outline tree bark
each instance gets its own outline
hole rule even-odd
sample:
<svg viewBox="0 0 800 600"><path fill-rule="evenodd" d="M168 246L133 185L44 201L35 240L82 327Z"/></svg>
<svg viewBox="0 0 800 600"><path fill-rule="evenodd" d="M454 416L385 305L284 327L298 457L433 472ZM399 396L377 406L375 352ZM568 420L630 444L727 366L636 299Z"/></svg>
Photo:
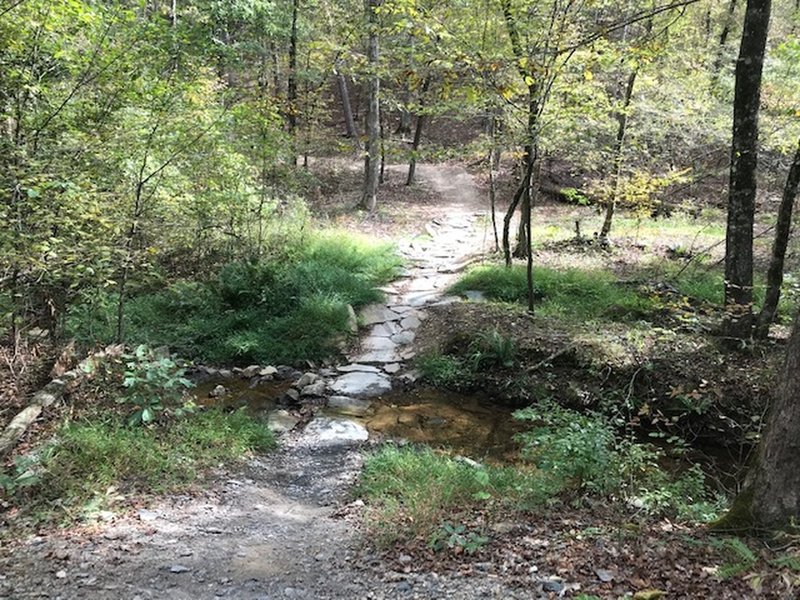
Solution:
<svg viewBox="0 0 800 600"><path fill-rule="evenodd" d="M417 159L417 152L420 145L423 129L426 121L424 111L425 101L425 97L430 85L430 77L425 78L420 94L419 104L420 110L417 116L417 120L412 145L412 151L406 183L407 186L413 185Z"/></svg>
<svg viewBox="0 0 800 600"><path fill-rule="evenodd" d="M786 360L778 393L771 408L758 452L756 462L746 480L743 491L736 500L728 513L713 526L717 529L728 531L750 531L758 529L779 529L790 526L800 520L800 449L800 404L797 400L800 395L800 315L797 316L787 348Z"/></svg>
<svg viewBox="0 0 800 600"><path fill-rule="evenodd" d="M364 0L368 31L368 39L367 58L371 70L369 85L369 106L366 121L366 127L368 139L365 157L365 174L361 206L370 212L374 211L376 205L380 160L380 80L378 70L379 50L377 8L381 5L381 0Z"/></svg>
<svg viewBox="0 0 800 600"><path fill-rule="evenodd" d="M729 0L728 8L720 35L715 57L712 67L711 79L712 85L712 89L716 87L721 73L725 53L725 49L730 32L735 19L734 19L737 6L739 0Z"/></svg>
<svg viewBox="0 0 800 600"><path fill-rule="evenodd" d="M767 274L767 286L764 303L758 316L756 328L756 336L760 338L767 338L770 325L775 319L780 298L784 269L784 262L791 230L793 209L800 182L800 141L798 145L787 179L778 212L771 259Z"/></svg>
<svg viewBox="0 0 800 600"><path fill-rule="evenodd" d="M628 78L627 85L625 89L622 108L615 115L618 122L618 128L615 141L612 167L614 180L613 181L612 195L607 204L604 221L598 236L598 241L602 244L607 244L612 225L613 218L619 193L623 152L627 128L628 114L638 70L638 65L631 72Z"/></svg>
<svg viewBox="0 0 800 600"><path fill-rule="evenodd" d="M299 0L293 0L289 52L289 65L287 85L287 99L288 123L289 133L292 139L292 156L291 161L292 165L296 165L297 161L296 139L297 119L298 106L297 105L297 59L298 47L297 26L299 6Z"/></svg>
<svg viewBox="0 0 800 600"><path fill-rule="evenodd" d="M358 145L358 132L353 114L347 81L344 75L337 69L337 79L345 122L347 138L354 139Z"/></svg>
<svg viewBox="0 0 800 600"><path fill-rule="evenodd" d="M762 75L771 6L771 0L748 0L745 16L744 28L736 70L733 129L726 239L725 278L725 304L727 313L723 331L727 337L738 340L748 339L752 335L753 315L752 309L753 289L753 231L757 181L758 118Z"/></svg>

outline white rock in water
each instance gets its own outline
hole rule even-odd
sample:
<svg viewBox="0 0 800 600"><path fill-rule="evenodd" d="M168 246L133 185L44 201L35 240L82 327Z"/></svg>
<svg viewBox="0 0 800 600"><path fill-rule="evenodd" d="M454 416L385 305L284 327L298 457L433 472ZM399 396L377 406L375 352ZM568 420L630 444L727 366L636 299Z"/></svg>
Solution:
<svg viewBox="0 0 800 600"><path fill-rule="evenodd" d="M324 417L317 417L310 422L304 432L304 439L306 443L313 446L324 445L343 445L356 444L367 441L369 437L367 429L361 425L349 420Z"/></svg>
<svg viewBox="0 0 800 600"><path fill-rule="evenodd" d="M376 396L390 391L391 387L391 382L387 377L379 373L361 372L350 372L338 378L332 382L330 386L333 391L341 395L356 397L361 396Z"/></svg>

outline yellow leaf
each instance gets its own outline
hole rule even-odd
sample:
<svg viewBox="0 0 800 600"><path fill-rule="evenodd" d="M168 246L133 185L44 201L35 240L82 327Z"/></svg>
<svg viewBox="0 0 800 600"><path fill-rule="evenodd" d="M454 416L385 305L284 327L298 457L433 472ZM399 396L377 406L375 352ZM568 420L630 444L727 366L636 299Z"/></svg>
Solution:
<svg viewBox="0 0 800 600"><path fill-rule="evenodd" d="M594 77L592 72L588 70L585 70L584 73L584 79L587 81L592 81Z"/></svg>

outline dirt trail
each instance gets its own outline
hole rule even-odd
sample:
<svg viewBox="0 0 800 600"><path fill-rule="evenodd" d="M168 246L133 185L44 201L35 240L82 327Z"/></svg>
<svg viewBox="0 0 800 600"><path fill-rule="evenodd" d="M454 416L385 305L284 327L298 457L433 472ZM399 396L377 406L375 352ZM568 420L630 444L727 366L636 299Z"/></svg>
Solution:
<svg viewBox="0 0 800 600"><path fill-rule="evenodd" d="M132 514L111 516L97 526L44 534L0 549L0 599L54 598L69 599L179 599L232 598L246 600L288 598L318 599L443 598L463 599L532 597L528 594L518 594L494 579L450 577L433 573L403 573L392 571L364 543L360 525L362 505L348 495L362 465L362 446L348 441L321 444L301 431L283 437L279 451L253 459L237 473L219 473L215 483L199 495L171 497ZM442 277L451 278L468 253L474 253L482 235L475 227L482 196L467 172L458 166L418 165L418 178L442 196L442 216L426 226L431 238L411 240L403 249L415 265L404 279L392 285L387 307L415 303L419 307L442 300Z"/></svg>

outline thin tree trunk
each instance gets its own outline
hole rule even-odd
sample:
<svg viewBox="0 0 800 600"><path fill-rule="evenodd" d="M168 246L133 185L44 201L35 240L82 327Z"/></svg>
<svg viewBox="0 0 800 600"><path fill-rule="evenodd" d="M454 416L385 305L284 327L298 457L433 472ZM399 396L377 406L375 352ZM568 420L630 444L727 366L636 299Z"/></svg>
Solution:
<svg viewBox="0 0 800 600"><path fill-rule="evenodd" d="M735 16L738 0L729 0L728 8L721 32L714 61L712 67L711 79L712 89L716 87L721 74L727 41L733 24L735 20Z"/></svg>
<svg viewBox="0 0 800 600"><path fill-rule="evenodd" d="M799 142L786 182L778 212L771 259L767 274L767 287L764 303L757 319L756 336L760 338L767 338L770 324L775 320L779 303L784 271L784 262L791 230L793 209L800 182L800 142Z"/></svg>
<svg viewBox="0 0 800 600"><path fill-rule="evenodd" d="M406 186L413 185L417 159L417 152L421 142L422 134L426 119L424 113L425 97L430 85L430 77L426 77L421 90L419 102L420 111L417 116L417 121L412 146L412 150L408 173L406 182Z"/></svg>
<svg viewBox="0 0 800 600"><path fill-rule="evenodd" d="M532 174L533 163L529 161L521 182L517 189L506 213L504 217L503 238L502 240L505 264L510 267L512 263L512 255L510 247L510 223L525 192L530 186L530 182Z"/></svg>
<svg viewBox="0 0 800 600"><path fill-rule="evenodd" d="M757 181L758 120L762 74L770 16L771 0L748 0L739 57L737 62L734 106L733 131L726 240L725 275L725 304L727 313L723 331L727 337L740 340L747 339L752 335L753 315L752 309L753 291L753 231Z"/></svg>
<svg viewBox="0 0 800 600"><path fill-rule="evenodd" d="M532 241L532 211L537 195L540 183L541 169L541 163L536 157L538 152L534 151L535 171L533 177L533 191L529 193L529 197L524 208L524 217L526 233L526 269L528 310L532 315L535 310L535 296L533 266Z"/></svg>
<svg viewBox="0 0 800 600"><path fill-rule="evenodd" d="M290 39L289 52L289 67L287 85L287 99L288 121L289 133L292 140L292 146L291 161L292 165L296 165L297 161L296 136L298 107L297 104L297 58L298 48L297 27L299 4L299 0L293 0L292 7L292 15Z"/></svg>
<svg viewBox="0 0 800 600"><path fill-rule="evenodd" d="M336 74L345 122L346 130L346 134L348 138L355 140L356 144L359 145L358 138L358 133L354 119L347 81L344 75L337 70Z"/></svg>
<svg viewBox="0 0 800 600"><path fill-rule="evenodd" d="M381 0L364 0L368 31L368 61L371 72L369 82L369 108L366 121L366 126L368 139L365 158L365 175L361 206L370 212L374 211L376 204L379 172L380 154L380 104L379 100L380 92L380 82L378 70L379 50L377 8L381 5Z"/></svg>
<svg viewBox="0 0 800 600"><path fill-rule="evenodd" d="M631 72L628 78L627 85L625 89L622 108L615 115L618 122L618 128L614 147L613 164L613 182L612 195L607 204L604 221L598 236L598 241L604 245L608 243L608 237L610 233L619 192L624 144L627 130L628 114L638 70L638 65Z"/></svg>

